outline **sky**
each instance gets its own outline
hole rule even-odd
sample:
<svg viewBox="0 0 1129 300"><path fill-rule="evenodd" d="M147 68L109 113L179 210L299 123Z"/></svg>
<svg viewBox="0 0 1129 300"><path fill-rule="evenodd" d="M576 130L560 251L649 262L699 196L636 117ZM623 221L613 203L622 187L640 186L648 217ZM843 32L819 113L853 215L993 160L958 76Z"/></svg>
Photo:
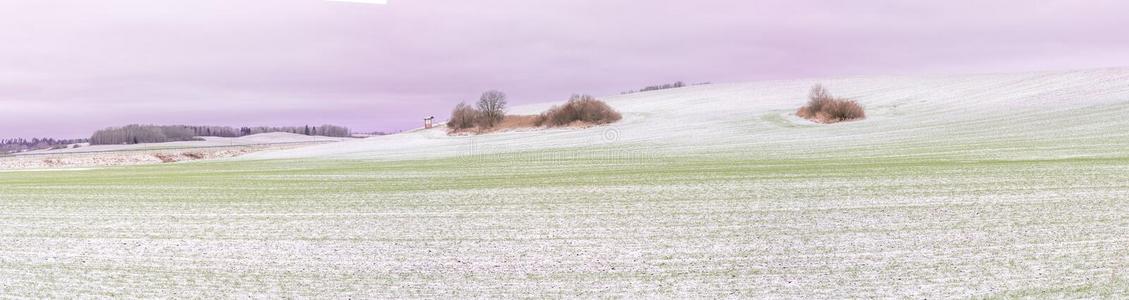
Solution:
<svg viewBox="0 0 1129 300"><path fill-rule="evenodd" d="M679 81L736 82L779 79L877 75L912 75L1062 70L1129 66L1128 1L966 1L524 0L335 0L4 0L0 2L0 137L87 137L96 129L129 124L272 125L339 124L360 131L396 131L422 126L422 118L435 114L442 120L459 101L473 102L484 90L497 89L507 92L511 105L565 100L573 92L607 96L648 85Z"/></svg>

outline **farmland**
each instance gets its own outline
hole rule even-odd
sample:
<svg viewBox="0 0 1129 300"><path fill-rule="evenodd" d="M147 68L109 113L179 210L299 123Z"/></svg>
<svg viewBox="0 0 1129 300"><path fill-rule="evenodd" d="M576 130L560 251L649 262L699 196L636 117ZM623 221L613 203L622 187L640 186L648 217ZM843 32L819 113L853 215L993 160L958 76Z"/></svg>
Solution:
<svg viewBox="0 0 1129 300"><path fill-rule="evenodd" d="M137 165L206 159L228 158L254 152L286 149L347 140L343 138L308 136L286 133L266 133L237 138L209 137L200 141L187 141L145 144L100 145L71 148L29 151L0 157L0 170L70 169L111 166Z"/></svg>
<svg viewBox="0 0 1129 300"><path fill-rule="evenodd" d="M833 91L868 105L867 120L824 126L790 116L812 80L700 86L620 96L606 99L624 114L624 121L604 127L453 137L434 130L286 150L254 153L239 159L63 171L0 172L0 294L22 297L208 297L230 295L336 298L351 297L782 297L786 298L1113 297L1129 295L1129 131L1129 70L1111 70L918 78L856 78L823 80ZM541 110L545 104L514 108L517 112Z"/></svg>

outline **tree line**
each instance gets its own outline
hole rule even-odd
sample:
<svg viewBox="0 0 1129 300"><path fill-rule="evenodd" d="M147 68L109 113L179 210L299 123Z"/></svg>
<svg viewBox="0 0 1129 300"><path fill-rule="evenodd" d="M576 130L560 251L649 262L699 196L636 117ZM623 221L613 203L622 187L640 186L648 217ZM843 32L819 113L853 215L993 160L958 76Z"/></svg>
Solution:
<svg viewBox="0 0 1129 300"><path fill-rule="evenodd" d="M668 89L679 88L689 86L680 80L675 82L666 84L656 85L647 86L641 89L637 90L632 90L621 92L621 94L630 94L639 92L643 92ZM703 85L710 84L710 82L704 82L700 83L692 84L693 85Z"/></svg>
<svg viewBox="0 0 1129 300"><path fill-rule="evenodd" d="M146 125L133 124L124 126L108 128L96 131L88 141L93 145L124 144L155 143L182 141L201 140L199 136L236 137L263 133L282 132L315 136L350 137L352 132L346 127L333 125L273 127L264 126L254 127L200 126L178 125Z"/></svg>
<svg viewBox="0 0 1129 300"><path fill-rule="evenodd" d="M17 138L5 139L0 140L0 154L45 149L58 149L67 147L68 145L75 144L85 143L89 141L88 139L65 139L43 138L33 138L31 139Z"/></svg>

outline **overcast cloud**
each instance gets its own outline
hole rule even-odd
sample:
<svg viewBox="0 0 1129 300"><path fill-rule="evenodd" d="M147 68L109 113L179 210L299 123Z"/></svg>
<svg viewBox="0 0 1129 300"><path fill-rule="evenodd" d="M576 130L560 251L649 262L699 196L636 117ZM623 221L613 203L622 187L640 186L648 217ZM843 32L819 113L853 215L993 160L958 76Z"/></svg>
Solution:
<svg viewBox="0 0 1129 300"><path fill-rule="evenodd" d="M646 85L680 80L721 82L835 76L1027 71L1129 66L1128 1L696 1L550 0L464 1L392 0L386 5L307 0L234 1L110 0L94 1L8 0L0 3L0 137L83 137L98 128L137 123L221 125L292 125L333 123L364 131L415 128L426 115L445 116L456 102L473 100L483 90L495 88L509 92L513 103L560 101L572 93L612 94Z"/></svg>

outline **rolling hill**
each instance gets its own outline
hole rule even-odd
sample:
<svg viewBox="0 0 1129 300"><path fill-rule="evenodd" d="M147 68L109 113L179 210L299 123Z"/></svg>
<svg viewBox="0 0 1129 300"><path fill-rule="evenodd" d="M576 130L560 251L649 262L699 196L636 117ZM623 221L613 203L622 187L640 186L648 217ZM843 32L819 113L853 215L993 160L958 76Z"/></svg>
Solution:
<svg viewBox="0 0 1129 300"><path fill-rule="evenodd" d="M252 297L329 298L595 298L1125 298L1129 292L1129 123L1129 69L1104 69L1063 72L917 77L869 77L705 85L603 98L625 115L621 122L601 127L508 132L476 136L447 136L442 128L277 151L262 151L232 159L56 172L0 172L0 290L13 297L43 298ZM792 116L815 81L866 106L867 120L822 126ZM513 113L536 113L551 104L514 107Z"/></svg>
<svg viewBox="0 0 1129 300"><path fill-rule="evenodd" d="M870 159L920 157L1015 160L1052 158L1125 156L1129 142L1129 118L1129 69L1105 69L1085 71L919 77L874 77L798 80L706 85L615 96L602 98L625 115L623 122L584 130L557 129L468 136L447 136L442 127L337 144L249 155L246 159L301 158L407 159L451 157L470 154L502 153L556 149L614 149L673 155L731 155L749 158L809 158L822 159L858 157ZM855 99L867 107L867 120L829 125L816 124L794 116L795 109L804 104L809 87L818 82L828 86L836 95ZM555 103L515 106L510 114L535 114Z"/></svg>

